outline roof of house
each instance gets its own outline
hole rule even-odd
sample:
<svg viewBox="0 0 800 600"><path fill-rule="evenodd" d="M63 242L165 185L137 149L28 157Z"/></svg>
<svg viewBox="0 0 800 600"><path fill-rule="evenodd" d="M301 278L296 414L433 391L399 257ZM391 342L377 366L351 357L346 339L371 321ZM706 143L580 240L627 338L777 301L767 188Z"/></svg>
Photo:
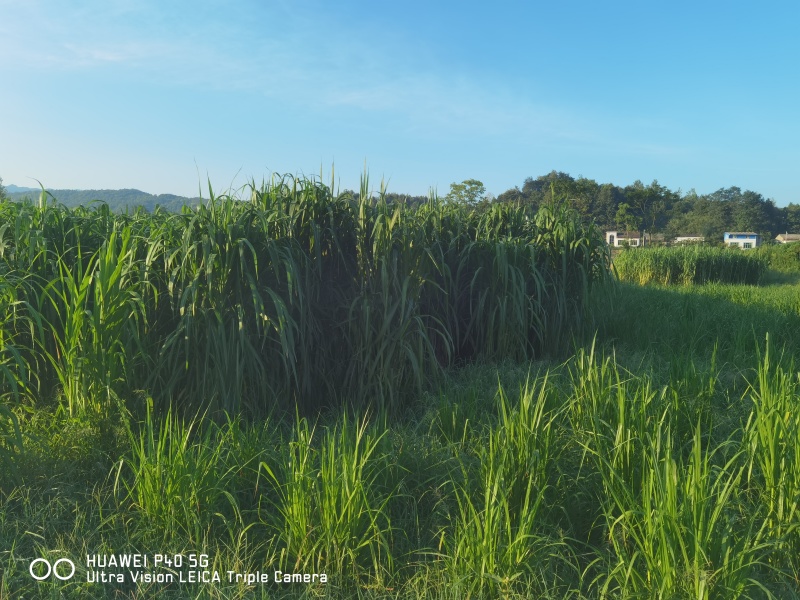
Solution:
<svg viewBox="0 0 800 600"><path fill-rule="evenodd" d="M784 233L786 234L781 234L777 235L775 239L787 240L791 240L795 241L800 240L800 234L792 233Z"/></svg>
<svg viewBox="0 0 800 600"><path fill-rule="evenodd" d="M758 234L754 232L741 232L735 231L733 232L725 232L725 235L743 235L754 236L758 236Z"/></svg>

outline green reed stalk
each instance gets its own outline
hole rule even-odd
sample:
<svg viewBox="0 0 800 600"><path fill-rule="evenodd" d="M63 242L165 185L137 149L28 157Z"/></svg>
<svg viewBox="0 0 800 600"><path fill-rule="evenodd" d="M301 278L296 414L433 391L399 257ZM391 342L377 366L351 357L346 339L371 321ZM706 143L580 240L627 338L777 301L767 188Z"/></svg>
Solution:
<svg viewBox="0 0 800 600"><path fill-rule="evenodd" d="M313 446L314 433L305 419L298 419L285 461L278 469L262 462L261 467L277 489L276 513L280 518L270 520L269 526L275 529L283 546L281 554L281 567L288 572L333 572L345 574L355 583L369 573L371 581L380 581L391 574L393 560L389 535L391 528L386 507L387 499L376 498L374 483L384 465L376 452L381 437L368 433L366 419L354 427L345 416L337 426L327 431L318 447Z"/></svg>
<svg viewBox="0 0 800 600"><path fill-rule="evenodd" d="M748 454L748 478L758 493L760 501L766 509L769 536L775 543L776 553L772 560L780 567L788 567L795 573L800 572L800 526L798 522L800 515L800 416L797 411L797 401L800 396L800 377L795 371L792 364L784 366L772 356L768 337L758 368L756 382L751 386L748 394L753 404L753 409L745 429L745 442Z"/></svg>
<svg viewBox="0 0 800 600"><path fill-rule="evenodd" d="M462 463L464 486L456 485L455 492L458 508L457 519L452 537L445 542L445 560L449 575L453 581L466 586L472 593L505 594L512 590L531 585L560 542L552 539L549 531L540 523L555 454L552 447L553 427L556 412L547 407L549 396L547 377L535 386L529 384L521 391L518 406L513 408L501 386L497 396L501 418L500 426L489 434L488 443L479 450L480 474L474 482L468 464Z"/></svg>

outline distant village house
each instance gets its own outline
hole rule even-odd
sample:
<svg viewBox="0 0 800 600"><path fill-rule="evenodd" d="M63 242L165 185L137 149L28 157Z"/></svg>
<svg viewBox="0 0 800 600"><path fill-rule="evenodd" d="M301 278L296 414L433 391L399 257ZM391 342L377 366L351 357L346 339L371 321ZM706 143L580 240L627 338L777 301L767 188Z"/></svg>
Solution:
<svg viewBox="0 0 800 600"><path fill-rule="evenodd" d="M679 236L675 238L674 243L679 244L684 244L701 243L705 241L705 236Z"/></svg>
<svg viewBox="0 0 800 600"><path fill-rule="evenodd" d="M792 233L786 233L784 234L780 234L774 239L778 243L785 244L797 242L800 242L800 234Z"/></svg>
<svg viewBox="0 0 800 600"><path fill-rule="evenodd" d="M645 245L649 243L649 236L645 232L645 236L643 239L639 232L630 232L608 231L606 233L606 243L612 247L623 247L627 246L632 247L637 247Z"/></svg>
<svg viewBox="0 0 800 600"><path fill-rule="evenodd" d="M606 243L612 247L638 247L663 244L665 241L664 235L659 233L653 234L645 231L643 236L638 232L605 231L605 235Z"/></svg>
<svg viewBox="0 0 800 600"><path fill-rule="evenodd" d="M759 234L752 232L724 232L724 241L726 246L731 247L737 246L743 249L748 249L755 248L761 245L762 240Z"/></svg>

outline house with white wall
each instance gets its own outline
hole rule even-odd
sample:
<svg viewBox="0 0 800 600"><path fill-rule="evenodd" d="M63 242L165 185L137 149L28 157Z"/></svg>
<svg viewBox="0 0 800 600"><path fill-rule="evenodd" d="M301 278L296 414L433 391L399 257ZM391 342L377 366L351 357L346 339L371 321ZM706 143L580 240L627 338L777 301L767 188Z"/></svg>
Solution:
<svg viewBox="0 0 800 600"><path fill-rule="evenodd" d="M622 247L627 246L634 247L638 247L644 244L639 232L605 231L606 239L606 243L612 247Z"/></svg>
<svg viewBox="0 0 800 600"><path fill-rule="evenodd" d="M800 234L792 233L786 233L784 234L780 234L774 239L778 243L785 244L797 242L800 242Z"/></svg>
<svg viewBox="0 0 800 600"><path fill-rule="evenodd" d="M677 236L674 241L675 244L686 244L701 243L705 241L705 236Z"/></svg>
<svg viewBox="0 0 800 600"><path fill-rule="evenodd" d="M762 241L759 234L752 232L724 232L724 241L726 246L731 247L735 246L744 249L748 249L755 248L761 245Z"/></svg>

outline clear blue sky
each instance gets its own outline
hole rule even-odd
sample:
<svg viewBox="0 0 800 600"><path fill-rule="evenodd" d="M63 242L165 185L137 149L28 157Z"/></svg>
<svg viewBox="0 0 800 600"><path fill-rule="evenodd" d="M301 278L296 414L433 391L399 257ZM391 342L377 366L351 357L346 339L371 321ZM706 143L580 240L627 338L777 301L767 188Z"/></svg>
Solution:
<svg viewBox="0 0 800 600"><path fill-rule="evenodd" d="M783 205L800 201L800 35L800 3L702 2L384 2L328 1L0 0L0 175L6 184L35 187L34 177L50 188L139 188L151 193L195 195L207 176L218 189L277 173L329 174L333 162L339 188L355 188L366 161L374 188L385 177L391 191L425 195L431 186L446 194L450 183L476 177L495 194L554 169L620 185L655 179L672 189L705 193L730 185L757 191Z"/></svg>

